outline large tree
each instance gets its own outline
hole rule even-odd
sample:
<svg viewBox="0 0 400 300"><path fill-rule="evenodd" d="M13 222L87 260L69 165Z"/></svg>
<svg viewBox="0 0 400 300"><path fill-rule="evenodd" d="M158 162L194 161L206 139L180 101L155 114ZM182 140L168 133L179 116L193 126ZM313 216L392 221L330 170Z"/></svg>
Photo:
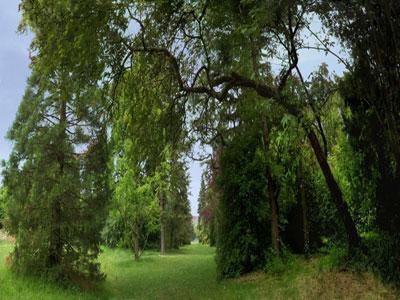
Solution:
<svg viewBox="0 0 400 300"><path fill-rule="evenodd" d="M104 113L101 93L95 88L74 93L74 88L66 73L56 73L50 78L41 76L34 68L15 120L8 134L8 138L15 144L4 172L4 183L7 188L8 222L8 231L17 238L13 256L13 266L18 272L46 274L53 278L75 280L76 276L97 277L101 275L95 260L100 251L100 232L105 216L104 211L108 195L107 163L108 159L106 130L102 121Z"/></svg>

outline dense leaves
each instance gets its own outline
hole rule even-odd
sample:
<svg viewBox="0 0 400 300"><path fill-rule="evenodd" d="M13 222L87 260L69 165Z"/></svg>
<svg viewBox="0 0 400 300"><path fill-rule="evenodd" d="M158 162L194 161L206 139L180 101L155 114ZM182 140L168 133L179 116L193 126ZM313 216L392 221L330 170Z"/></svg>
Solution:
<svg viewBox="0 0 400 300"><path fill-rule="evenodd" d="M15 146L5 167L1 200L6 203L4 225L17 240L12 259L15 270L72 279L78 274L90 277L101 276L95 260L100 250L100 231L109 245L130 247L137 258L148 245L159 246L161 253L190 242L193 234L188 196L187 158L195 155L199 147L212 150L200 154L200 160L208 160L199 197L199 239L217 247L218 276L232 277L261 268L282 256L282 248L309 254L325 244L348 242L349 250L371 257L370 264L381 273L386 262L389 266L388 279L399 281L396 250L400 223L400 196L399 85L399 1L292 1L119 1L23 0L20 7L23 15L20 30L31 30L35 36L31 47L32 71L24 97L9 135ZM342 77L332 78L328 65L324 64L308 76L301 68L301 52L321 50L337 58L348 70ZM334 50L336 38L347 48L349 59L342 58ZM369 235L372 230L375 238L368 244L370 251L365 251L360 234ZM392 258L385 258L377 245L380 241ZM321 32L312 29L318 22Z"/></svg>

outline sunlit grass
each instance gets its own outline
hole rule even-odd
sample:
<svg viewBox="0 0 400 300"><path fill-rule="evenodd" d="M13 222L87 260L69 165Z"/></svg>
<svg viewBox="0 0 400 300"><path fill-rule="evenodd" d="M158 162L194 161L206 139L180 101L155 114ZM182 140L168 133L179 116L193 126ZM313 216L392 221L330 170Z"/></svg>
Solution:
<svg viewBox="0 0 400 300"><path fill-rule="evenodd" d="M117 249L105 249L100 259L102 265L102 269L107 275L105 282L101 284L95 292L84 292L70 289L66 290L40 280L17 277L4 265L5 258L12 249L12 245L8 242L0 242L0 299L38 299L42 300L53 299L172 299L394 299L398 298L393 290L383 285L370 274L356 274L327 270L321 270L319 258L307 260L297 257L288 265L286 270L278 274L266 274L262 272L253 273L238 279L217 282L215 270L214 249L201 245L192 245L164 256L160 256L157 252L145 252L140 262L134 262L132 254L128 251Z"/></svg>

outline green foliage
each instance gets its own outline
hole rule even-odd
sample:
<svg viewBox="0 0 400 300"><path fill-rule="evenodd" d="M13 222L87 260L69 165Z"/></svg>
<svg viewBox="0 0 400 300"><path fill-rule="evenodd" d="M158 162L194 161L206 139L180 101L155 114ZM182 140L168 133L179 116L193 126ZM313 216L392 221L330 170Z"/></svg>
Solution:
<svg viewBox="0 0 400 300"><path fill-rule="evenodd" d="M159 211L158 200L149 183L145 182L140 183L139 179L134 175L132 170L128 169L125 173L121 174L118 182L116 183L113 201L114 208L111 213L117 214L111 217L111 222L118 222L119 218L122 223L122 228L116 228L120 230L121 238L120 243L127 245L130 249L135 250L135 246L139 248L136 251L140 252L146 248L149 236L155 233L159 228ZM140 245L135 245L136 241Z"/></svg>
<svg viewBox="0 0 400 300"><path fill-rule="evenodd" d="M215 184L215 180L216 174L213 173L211 166L207 165L207 166L201 177L201 185L199 193L198 202L198 210L199 218L197 227L198 229L198 236L199 242L213 246L216 244L217 222L218 193ZM214 164L210 161L210 165Z"/></svg>
<svg viewBox="0 0 400 300"><path fill-rule="evenodd" d="M270 239L268 233L268 204L265 186L266 181L265 174L265 164L264 157L260 151L261 143L260 135L247 129L246 134L235 136L229 146L224 148L221 160L221 174L219 180L219 186L223 192L219 201L218 214L217 253L216 259L217 263L217 272L219 277L235 277L262 267L265 262L265 253Z"/></svg>
<svg viewBox="0 0 400 300"><path fill-rule="evenodd" d="M345 125L352 148L362 163L362 173L365 181L370 178L368 183L373 191L376 214L376 224L380 230L396 235L400 224L400 207L398 199L400 195L400 189L398 183L400 179L399 130L399 89L400 75L397 68L399 49L395 46L400 40L398 29L400 25L398 18L393 18L400 13L400 6L398 1L387 1L383 2L368 0L370 1L356 1L351 5L341 5L330 0L321 5L321 16L332 32L348 47L352 60L352 71L345 75L340 83L339 91L352 112L351 117L346 119Z"/></svg>
<svg viewBox="0 0 400 300"><path fill-rule="evenodd" d="M388 282L393 283L398 286L400 282L400 271L399 267L400 263L400 255L399 251L400 247L400 239L399 234L393 236L386 233L382 233L378 234L369 234L366 238L366 245L368 248L369 253L368 260L368 266L374 271L383 279Z"/></svg>
<svg viewBox="0 0 400 300"><path fill-rule="evenodd" d="M362 154L353 150L344 132L340 130L337 143L333 148L331 158L331 162L334 168L334 172L342 188L343 193L348 201L350 209L358 228L362 232L367 232L375 229L376 225L376 208L374 203L376 186L377 175L375 172L367 176L363 167L363 158Z"/></svg>
<svg viewBox="0 0 400 300"><path fill-rule="evenodd" d="M1 230L4 226L4 224L6 217L6 210L7 196L7 192L6 188L2 186L0 189L0 228Z"/></svg>
<svg viewBox="0 0 400 300"><path fill-rule="evenodd" d="M106 215L105 208L110 195L109 182L113 188L111 211L103 234L107 245L133 247L136 256L145 248L148 240L158 241L157 231L170 249L189 243L193 234L188 197L188 178L184 156L195 142L208 143L214 150L223 145L221 169L203 180L200 196L200 242L217 243L217 264L219 277L237 276L265 265L270 231L280 233L279 243L295 244L294 240L302 240L299 252L317 248L322 237L341 241L347 237L351 245L358 243L358 235L352 220L360 231L381 230L385 232L370 247L376 258L370 263L380 272L385 264L389 265L388 279L399 280L395 267L399 258L385 259L379 249L390 254L398 247L397 231L400 226L400 174L399 107L398 34L400 6L397 1L354 1L353 6L337 1L123 1L21 0L21 30L31 30L35 35L31 48L33 73L9 136L14 143L13 151L5 167L1 203L7 202L5 224L17 240L13 256L13 268L22 273L44 274L59 279L72 279L77 274L87 277L100 277L99 266L94 262L99 252L100 231ZM349 71L338 84L329 77L328 65L324 64L305 81L298 65L298 53L313 46L307 45L316 12L325 24L349 49L352 60ZM269 267L278 271L285 267L281 260L272 258ZM332 45L329 37L318 41L328 54ZM321 172L305 140L307 135L318 158ZM112 129L112 152L110 161L107 132ZM277 59L283 64L282 70L271 71ZM341 261L340 254L332 254L333 265ZM0 203L0 218L4 220L4 211Z"/></svg>
<svg viewBox="0 0 400 300"><path fill-rule="evenodd" d="M318 267L321 271L334 270L344 269L347 264L348 266L349 260L348 252L346 248L346 247L340 244L335 244L331 245L326 245L327 249L323 250L329 254L323 257L322 257L318 264Z"/></svg>
<svg viewBox="0 0 400 300"><path fill-rule="evenodd" d="M82 90L80 96L74 95L72 89L67 91L67 86L74 84L65 76L55 76L56 86L47 85L51 79L42 77L34 69L14 123L7 136L14 142L13 150L3 172L7 203L7 231L17 239L12 257L12 268L18 272L47 277L64 283L74 281L81 277L92 279L102 278L96 259L100 251L100 232L104 222L106 205L109 196L107 171L108 149L106 131L102 122L102 96L94 89Z"/></svg>
<svg viewBox="0 0 400 300"><path fill-rule="evenodd" d="M174 88L173 84L158 84L161 74L154 70L160 67L161 62L155 59L151 65L145 60L147 56L139 56L136 66L124 74L123 82L118 90L117 104L114 108L113 137L113 171L115 179L114 186L113 208L109 218L108 225L104 232L106 240L112 245L124 245L134 249L136 244L136 255L144 249L149 241L152 246L159 244L160 238L155 233L163 228L167 248L176 248L191 241L193 233L188 195L188 183L187 171L182 156L185 146L181 135L183 131L181 108L170 101L170 96Z"/></svg>
<svg viewBox="0 0 400 300"><path fill-rule="evenodd" d="M284 273L293 268L293 266L295 263L295 257L285 248L283 248L280 256L277 256L273 249L269 248L266 255L267 257L266 264L264 268L265 272L269 273L270 274L279 275Z"/></svg>
<svg viewBox="0 0 400 300"><path fill-rule="evenodd" d="M330 270L334 269L339 270L345 270L359 272L371 271L378 275L383 281L396 285L398 285L400 278L399 266L400 260L399 252L398 250L400 246L399 238L386 233L368 232L363 235L364 244L367 249L367 255L360 252L349 254L346 248L343 244L335 244L329 245L327 250L328 255L323 257L319 263L319 270Z"/></svg>

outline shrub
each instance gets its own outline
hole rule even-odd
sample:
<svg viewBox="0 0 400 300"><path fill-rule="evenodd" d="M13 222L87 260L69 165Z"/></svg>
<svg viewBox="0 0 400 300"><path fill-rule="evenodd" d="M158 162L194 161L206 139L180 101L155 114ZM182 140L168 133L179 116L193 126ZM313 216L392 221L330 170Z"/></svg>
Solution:
<svg viewBox="0 0 400 300"><path fill-rule="evenodd" d="M374 271L384 280L395 284L400 286L400 234L393 235L389 235L384 233L376 234L369 235L365 241L367 245L369 253L368 265Z"/></svg>

